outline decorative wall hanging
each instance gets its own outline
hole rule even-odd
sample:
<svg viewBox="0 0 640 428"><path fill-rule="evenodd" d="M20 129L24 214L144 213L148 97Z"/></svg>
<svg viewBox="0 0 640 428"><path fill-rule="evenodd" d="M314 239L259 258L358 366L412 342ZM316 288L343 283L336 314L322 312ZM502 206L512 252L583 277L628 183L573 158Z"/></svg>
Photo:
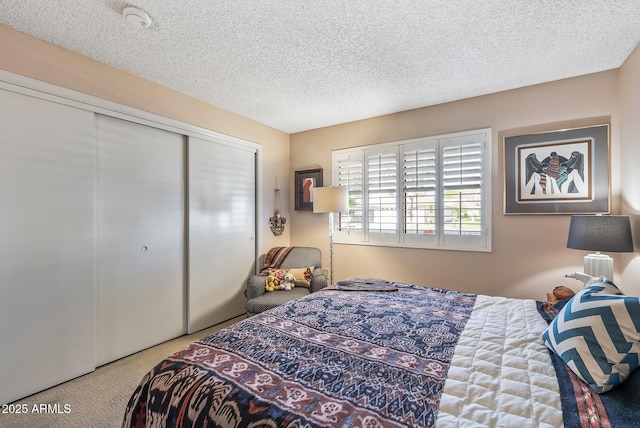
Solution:
<svg viewBox="0 0 640 428"><path fill-rule="evenodd" d="M312 169L299 171L295 171L295 210L312 211L313 207L313 188L323 186L323 171L320 167L319 169Z"/></svg>
<svg viewBox="0 0 640 428"><path fill-rule="evenodd" d="M505 183L504 190L504 214L562 214L585 213L609 213L609 124L508 137L504 138Z"/></svg>
<svg viewBox="0 0 640 428"><path fill-rule="evenodd" d="M277 178L276 176L276 185L274 199L274 215L269 218L270 228L272 232L275 236L281 235L284 231L285 227L286 219L281 213L280 188L279 190Z"/></svg>

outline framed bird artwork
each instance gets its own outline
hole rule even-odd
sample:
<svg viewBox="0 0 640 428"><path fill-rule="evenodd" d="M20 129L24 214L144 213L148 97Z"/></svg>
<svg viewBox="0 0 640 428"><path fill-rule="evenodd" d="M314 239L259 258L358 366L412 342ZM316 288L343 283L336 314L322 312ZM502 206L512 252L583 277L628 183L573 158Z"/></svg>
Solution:
<svg viewBox="0 0 640 428"><path fill-rule="evenodd" d="M609 124L504 137L504 214L547 214L610 213L609 198Z"/></svg>

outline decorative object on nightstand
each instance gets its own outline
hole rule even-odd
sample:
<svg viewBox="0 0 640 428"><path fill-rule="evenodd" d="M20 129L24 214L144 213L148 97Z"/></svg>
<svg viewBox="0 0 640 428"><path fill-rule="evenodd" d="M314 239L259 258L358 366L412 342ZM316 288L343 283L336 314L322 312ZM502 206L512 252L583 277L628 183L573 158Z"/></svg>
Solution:
<svg viewBox="0 0 640 428"><path fill-rule="evenodd" d="M565 277L570 278L572 278L582 282L585 287L599 281L599 277L594 277L583 272L572 272L570 273L565 275Z"/></svg>
<svg viewBox="0 0 640 428"><path fill-rule="evenodd" d="M613 252L634 252L629 216L616 215L573 215L571 219L567 244L567 248L586 250L595 252L584 257L584 273L593 277L603 276L613 281L613 259L600 251Z"/></svg>
<svg viewBox="0 0 640 428"><path fill-rule="evenodd" d="M556 303L560 300L568 299L574 296L575 292L571 289L567 287L563 286L556 286L551 293L547 293L547 301L552 303Z"/></svg>
<svg viewBox="0 0 640 428"><path fill-rule="evenodd" d="M313 190L313 213L329 213L330 256L329 284L333 284L333 214L336 213L347 211L349 207L348 200L348 190L346 186L340 186L336 187L318 187Z"/></svg>

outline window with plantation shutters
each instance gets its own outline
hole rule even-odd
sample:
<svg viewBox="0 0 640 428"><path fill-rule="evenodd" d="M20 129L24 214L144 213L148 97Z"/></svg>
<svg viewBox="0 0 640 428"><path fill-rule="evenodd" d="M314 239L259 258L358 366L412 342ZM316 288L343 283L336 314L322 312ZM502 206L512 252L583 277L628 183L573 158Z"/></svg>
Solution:
<svg viewBox="0 0 640 428"><path fill-rule="evenodd" d="M333 223L339 233L349 236L355 234L361 236L363 231L363 194L364 170L362 153L356 152L350 153L345 153L344 156L334 156L334 174L335 178L334 185L343 186L348 187L349 211L338 214L338 220Z"/></svg>
<svg viewBox="0 0 640 428"><path fill-rule="evenodd" d="M333 158L334 184L349 187L350 203L349 212L339 214L336 242L409 247L483 251L491 251L490 172L490 153L491 129L480 130L334 151Z"/></svg>
<svg viewBox="0 0 640 428"><path fill-rule="evenodd" d="M368 153L367 160L367 205L368 229L369 235L378 234L395 235L398 229L397 224L397 165L398 167L396 151L375 153L373 150ZM383 235L378 238L384 240Z"/></svg>
<svg viewBox="0 0 640 428"><path fill-rule="evenodd" d="M462 138L459 142L454 140L443 144L442 153L443 212L444 234L467 235L480 235L482 224L482 148L478 142Z"/></svg>
<svg viewBox="0 0 640 428"><path fill-rule="evenodd" d="M404 208L404 231L408 234L434 234L436 229L436 192L437 188L436 173L437 153L434 146L406 150L403 155L403 186Z"/></svg>

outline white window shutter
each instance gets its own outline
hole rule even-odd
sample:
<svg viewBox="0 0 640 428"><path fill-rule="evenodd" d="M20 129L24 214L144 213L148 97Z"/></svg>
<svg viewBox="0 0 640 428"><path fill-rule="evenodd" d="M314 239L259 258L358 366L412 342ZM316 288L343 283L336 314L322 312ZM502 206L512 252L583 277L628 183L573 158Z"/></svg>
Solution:
<svg viewBox="0 0 640 428"><path fill-rule="evenodd" d="M364 154L362 149L338 153L333 152L333 169L334 177L333 184L339 186L344 186L348 188L349 208L348 212L337 214L337 219L334 223L335 233L338 242L348 242L352 241L357 242L362 240L364 227L363 220L363 210L364 202L363 198L364 180Z"/></svg>
<svg viewBox="0 0 640 428"><path fill-rule="evenodd" d="M445 234L469 235L480 235L482 228L482 148L480 142L473 140L453 141L445 143L442 151L443 201L443 217Z"/></svg>
<svg viewBox="0 0 640 428"><path fill-rule="evenodd" d="M437 181L437 171L436 167L437 153L435 147L405 149L403 157L403 180L405 233L410 234L434 234L437 229L436 201Z"/></svg>
<svg viewBox="0 0 640 428"><path fill-rule="evenodd" d="M397 147L385 147L384 150L367 149L367 193L367 212L366 223L368 227L368 238L370 242L396 242L398 230L398 174Z"/></svg>

